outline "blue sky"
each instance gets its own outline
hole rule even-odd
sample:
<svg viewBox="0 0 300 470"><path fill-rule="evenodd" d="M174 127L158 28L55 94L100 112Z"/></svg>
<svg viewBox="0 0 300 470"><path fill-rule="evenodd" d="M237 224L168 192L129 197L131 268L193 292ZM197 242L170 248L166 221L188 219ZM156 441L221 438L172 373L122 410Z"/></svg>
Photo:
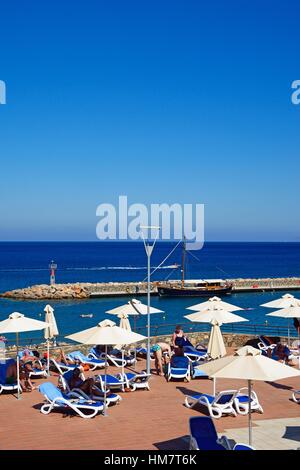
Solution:
<svg viewBox="0 0 300 470"><path fill-rule="evenodd" d="M291 82L300 78L299 47L299 5L297 1L156 1L68 1L10 1L0 6L0 40L1 48L0 77L7 85L7 104L0 106L1 203L0 208L0 240L94 240L97 220L95 213L97 205L103 202L116 203L119 195L126 194L130 203L205 203L205 231L207 240L263 240L300 241L299 206L299 144L300 106L291 105Z"/></svg>

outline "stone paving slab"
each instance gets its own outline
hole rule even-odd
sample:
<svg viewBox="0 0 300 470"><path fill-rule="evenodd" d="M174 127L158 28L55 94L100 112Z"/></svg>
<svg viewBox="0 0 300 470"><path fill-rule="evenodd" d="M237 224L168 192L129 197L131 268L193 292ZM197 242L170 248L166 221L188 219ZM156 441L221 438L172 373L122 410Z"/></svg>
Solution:
<svg viewBox="0 0 300 470"><path fill-rule="evenodd" d="M252 433L253 439L253 447L258 450L295 450L300 447L300 416L299 418L273 419L257 421L254 424ZM232 429L225 429L225 435L236 442L244 443L248 444L248 428L234 428Z"/></svg>

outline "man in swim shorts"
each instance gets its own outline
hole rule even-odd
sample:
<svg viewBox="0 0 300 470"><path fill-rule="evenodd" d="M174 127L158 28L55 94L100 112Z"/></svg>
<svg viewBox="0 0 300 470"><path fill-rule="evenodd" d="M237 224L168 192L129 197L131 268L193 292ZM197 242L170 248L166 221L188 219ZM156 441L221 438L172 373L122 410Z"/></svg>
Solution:
<svg viewBox="0 0 300 470"><path fill-rule="evenodd" d="M155 360L155 367L158 375L163 376L164 376L163 367L162 361L164 361L164 365L168 364L166 359L168 355L169 359L171 356L171 349L170 344L162 342L158 342L153 345L151 349L154 354Z"/></svg>

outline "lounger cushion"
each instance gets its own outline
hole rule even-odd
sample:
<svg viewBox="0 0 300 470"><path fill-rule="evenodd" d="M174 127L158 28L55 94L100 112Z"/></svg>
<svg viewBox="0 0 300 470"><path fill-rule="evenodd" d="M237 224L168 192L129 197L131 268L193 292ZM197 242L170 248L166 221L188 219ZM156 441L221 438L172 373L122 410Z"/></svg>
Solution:
<svg viewBox="0 0 300 470"><path fill-rule="evenodd" d="M106 383L109 384L121 384L122 382L114 376L112 375L107 375L106 378ZM105 375L101 375L101 377L104 383L105 379Z"/></svg>
<svg viewBox="0 0 300 470"><path fill-rule="evenodd" d="M235 398L238 399L239 402L244 403L248 403L249 401L249 397L246 395L240 395ZM253 402L253 400L251 397L251 402Z"/></svg>
<svg viewBox="0 0 300 470"><path fill-rule="evenodd" d="M217 442L218 436L216 432L215 427L211 419L212 418L200 417L204 420L197 418L191 418L190 421L191 435L196 439L198 446L200 450L226 450L223 446Z"/></svg>
<svg viewBox="0 0 300 470"><path fill-rule="evenodd" d="M202 377L208 377L207 373L206 373L199 369L193 369L193 370L192 374L193 378Z"/></svg>
<svg viewBox="0 0 300 470"><path fill-rule="evenodd" d="M184 356L172 356L171 361L171 368L187 369L188 368L190 363L188 358Z"/></svg>
<svg viewBox="0 0 300 470"><path fill-rule="evenodd" d="M56 387L50 382L45 382L45 383L39 386L39 391L48 398L48 400L52 402L53 401L58 398L64 398L68 400L68 395L64 394ZM62 400L62 402L57 401L57 404L61 403L64 407L66 405L65 404Z"/></svg>
<svg viewBox="0 0 300 470"><path fill-rule="evenodd" d="M227 395L223 395L219 398L221 399L218 399L217 403L220 404L225 404L231 400L233 396L232 394L225 394Z"/></svg>
<svg viewBox="0 0 300 470"><path fill-rule="evenodd" d="M183 375L187 374L188 370L186 368L184 369L178 368L174 368L172 367L170 371L170 374L174 376L175 375Z"/></svg>

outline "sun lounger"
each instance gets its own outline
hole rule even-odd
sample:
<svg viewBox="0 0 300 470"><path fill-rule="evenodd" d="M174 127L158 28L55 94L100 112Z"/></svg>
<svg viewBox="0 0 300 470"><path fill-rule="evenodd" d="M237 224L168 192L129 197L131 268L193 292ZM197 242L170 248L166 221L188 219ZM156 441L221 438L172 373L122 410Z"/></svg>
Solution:
<svg viewBox="0 0 300 470"><path fill-rule="evenodd" d="M32 371L29 371L29 377L35 377L33 378L44 377L48 377L48 374L46 370L41 367L43 367L41 362L39 362L41 361L37 359L34 361L40 365L41 369L34 367L32 367Z"/></svg>
<svg viewBox="0 0 300 470"><path fill-rule="evenodd" d="M192 361L203 361L207 360L207 352L202 351L198 350L191 346L184 346L184 355L190 359Z"/></svg>
<svg viewBox="0 0 300 470"><path fill-rule="evenodd" d="M150 390L149 383L149 379L151 376L151 374L141 373L137 374L133 373L125 373L123 377L123 379L126 383L126 388L131 388L133 392L134 391L138 389L143 389ZM122 380L122 374L116 374L119 375Z"/></svg>
<svg viewBox="0 0 300 470"><path fill-rule="evenodd" d="M1 362L0 363L0 394L4 391L18 391L18 387L20 392L22 392L22 390L21 386L16 383L18 382L10 383L6 383L6 373L7 369L11 364L15 363L15 359L8 359L8 360Z"/></svg>
<svg viewBox="0 0 300 470"><path fill-rule="evenodd" d="M300 390L296 391L294 391L292 397L293 401L299 404L300 404Z"/></svg>
<svg viewBox="0 0 300 470"><path fill-rule="evenodd" d="M105 361L101 359L97 359L86 356L80 351L74 351L70 353L69 352L67 357L73 360L79 361L82 364L88 364L90 368L92 371L98 368L104 368L105 366Z"/></svg>
<svg viewBox="0 0 300 470"><path fill-rule="evenodd" d="M249 397L248 393L241 392L244 390L248 391L247 387L244 387L239 390L234 400L234 404L238 414L245 415L247 415L249 410ZM258 398L254 390L252 390L251 393L251 411L257 411L261 413L263 413L263 409L259 402Z"/></svg>
<svg viewBox="0 0 300 470"><path fill-rule="evenodd" d="M269 349L273 350L276 346L276 344L270 344L266 339L264 336L259 336L259 342L257 344L258 348L262 351L266 351L265 352Z"/></svg>
<svg viewBox="0 0 300 470"><path fill-rule="evenodd" d="M168 365L167 372L167 379L169 382L172 378L177 379L184 379L188 381L190 381L191 377L191 362L187 357L183 356L173 356L171 360Z"/></svg>
<svg viewBox="0 0 300 470"><path fill-rule="evenodd" d="M201 363L203 364L205 362L202 362L195 361L191 363L191 378L194 379L204 377L208 378L208 377L207 373L204 372L196 366L200 366L201 368Z"/></svg>
<svg viewBox="0 0 300 470"><path fill-rule="evenodd" d="M233 446L233 450L243 451L244 450L256 450L251 446L246 444L240 443L236 443L234 447Z"/></svg>
<svg viewBox="0 0 300 470"><path fill-rule="evenodd" d="M51 363L60 374L64 374L64 372L68 371L73 370L79 366L76 364L67 364L60 362L56 361L54 358L50 358L49 361L51 366Z"/></svg>
<svg viewBox="0 0 300 470"><path fill-rule="evenodd" d="M124 390L127 385L127 383L125 379L121 377L116 376L108 374L106 376L106 387L112 390L119 390L124 391ZM95 375L96 383L100 382L99 383L100 389L103 393L104 392L105 386L105 375L100 374L96 376Z"/></svg>
<svg viewBox="0 0 300 470"><path fill-rule="evenodd" d="M218 438L214 423L210 417L193 417L189 419L190 435L190 444L189 446L190 450L230 450L230 444L225 435L220 438Z"/></svg>
<svg viewBox="0 0 300 470"><path fill-rule="evenodd" d="M143 347L139 347L141 348L136 348L136 354L140 356L144 356L143 357L147 356L147 348ZM150 347L150 358L151 360L155 360L154 353L154 352ZM165 354L164 352L163 354Z"/></svg>
<svg viewBox="0 0 300 470"><path fill-rule="evenodd" d="M64 410L68 408L74 411L83 418L93 418L98 413L103 410L103 405L102 403L84 399L72 396L72 392L69 394L64 394L56 387L50 382L45 382L44 384L40 385L39 390L44 396L48 403L43 404L40 410L42 414L48 414L54 409L60 408Z"/></svg>
<svg viewBox="0 0 300 470"><path fill-rule="evenodd" d="M47 377L48 375L47 371L44 369L42 364L38 357L35 356L32 351L29 351L27 348L27 357L29 355L32 360L39 365L39 368L35 367L32 366L33 371L29 371L29 377L36 377L34 378L43 377ZM25 364L31 362L31 360L27 359L29 360L24 362L22 361L23 359L25 350L23 351L19 351L18 354L20 361L21 364ZM29 354L28 354L28 350L29 352Z"/></svg>
<svg viewBox="0 0 300 470"><path fill-rule="evenodd" d="M68 393L73 392L77 397L88 399L86 400L91 400L103 402L104 400L104 393L102 397L97 395L88 396L84 391L79 388L75 388L71 389L70 386L70 382L73 372L74 371L68 371L61 375L60 374L58 382L61 389L62 388L63 392ZM122 399L119 395L111 393L108 390L107 397L107 405L119 403ZM85 381L85 377L82 371L80 378ZM102 392L99 387L99 392Z"/></svg>
<svg viewBox="0 0 300 470"><path fill-rule="evenodd" d="M212 418L219 418L226 414L231 414L237 417L237 413L234 407L234 400L237 394L237 390L226 390L219 393L215 396L208 394L196 394L189 396L188 394L185 399L185 406L191 408L198 404L200 404L207 407L209 413Z"/></svg>
<svg viewBox="0 0 300 470"><path fill-rule="evenodd" d="M125 354L124 359L123 359L111 353L107 355L107 361L117 367L127 367L125 366L134 364L135 360L136 360L135 357L127 356ZM89 358L100 359L104 361L105 363L105 354L106 353L102 352L98 355L94 348L92 348L89 353L88 356Z"/></svg>

